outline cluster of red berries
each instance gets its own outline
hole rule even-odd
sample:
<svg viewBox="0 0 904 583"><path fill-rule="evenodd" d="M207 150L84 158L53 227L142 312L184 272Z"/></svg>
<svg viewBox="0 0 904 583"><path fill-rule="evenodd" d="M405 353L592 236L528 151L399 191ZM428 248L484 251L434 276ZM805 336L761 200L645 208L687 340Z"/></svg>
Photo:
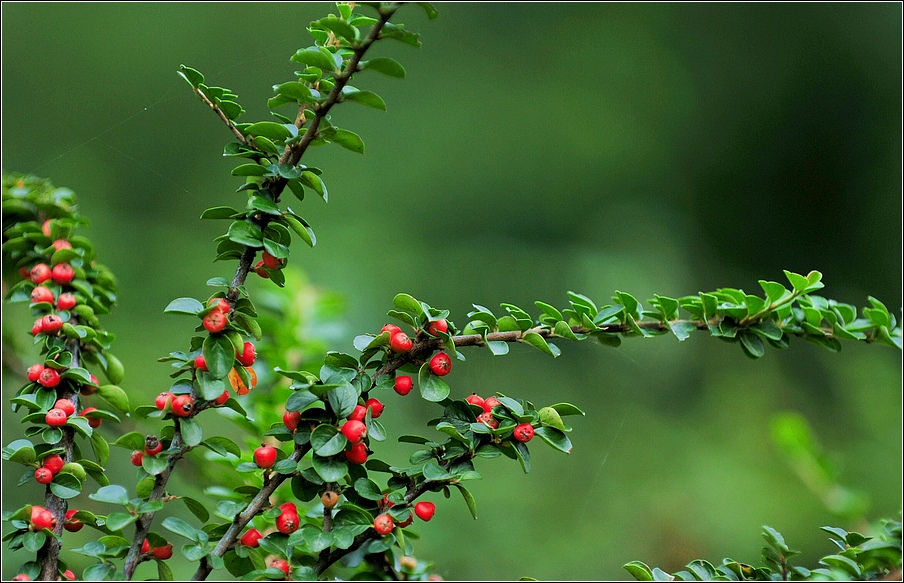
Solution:
<svg viewBox="0 0 904 583"><path fill-rule="evenodd" d="M285 264L285 260L277 258L265 250L262 254L262 260L254 265L253 270L261 277L266 279L270 277L269 270L274 270L282 268Z"/></svg>
<svg viewBox="0 0 904 583"><path fill-rule="evenodd" d="M45 422L52 427L59 427L65 425L69 417L75 415L75 407L71 400L62 398L57 400L53 407L45 414ZM88 423L90 427L95 428L99 427L102 422L101 418L94 417L89 415L98 410L92 406L81 410L80 416L88 417ZM44 372L54 369L45 368Z"/></svg>
<svg viewBox="0 0 904 583"><path fill-rule="evenodd" d="M202 323L205 329L211 333L220 333L228 325L228 318L231 308L227 300L223 298L212 298L208 304L211 308L202 319Z"/></svg>
<svg viewBox="0 0 904 583"><path fill-rule="evenodd" d="M475 393L466 398L466 401L471 404L482 408L484 412L477 416L477 421L484 424L493 429L499 428L499 421L493 416L492 411L494 407L501 405L501 403L495 396L491 396L484 399ZM529 423L523 423L516 426L513 431L513 437L518 441L524 443L528 442L534 437L534 427Z"/></svg>
<svg viewBox="0 0 904 583"><path fill-rule="evenodd" d="M374 520L374 528L381 537L391 533L396 525L391 515L385 512L378 515ZM435 513L436 508L434 503L422 501L417 503L414 508L414 513L417 517L426 522L431 520ZM383 509L389 509L395 504L389 500L386 494L379 505ZM401 528L407 527L414 520L410 512L408 517L397 525Z"/></svg>
<svg viewBox="0 0 904 583"><path fill-rule="evenodd" d="M144 450L134 450L130 457L130 462L134 465L139 467L142 466L143 459L145 455L151 456L155 456L163 450L163 442L157 437L152 435L146 436Z"/></svg>
<svg viewBox="0 0 904 583"><path fill-rule="evenodd" d="M385 324L380 332L389 334L389 344L391 351L397 354L403 354L409 352L413 346L413 340L396 325L392 324ZM445 376L451 371L452 362L449 356L444 352L439 352L431 358L428 365L431 372L438 376ZM413 385L412 377L405 375L400 375L395 378L394 389L397 394L404 396L410 393ZM427 331L431 336L438 336L440 332L444 333L448 332L448 322L444 319L429 323Z"/></svg>
<svg viewBox="0 0 904 583"><path fill-rule="evenodd" d="M43 460L41 466L37 468L34 474L35 480L41 484L47 484L51 482L56 474L59 473L65 464L64 460L61 456L54 454L46 456Z"/></svg>
<svg viewBox="0 0 904 583"><path fill-rule="evenodd" d="M173 556L173 545L167 542L164 546L152 547L146 538L143 542L141 549L142 554L147 555L151 558L159 560L167 560Z"/></svg>

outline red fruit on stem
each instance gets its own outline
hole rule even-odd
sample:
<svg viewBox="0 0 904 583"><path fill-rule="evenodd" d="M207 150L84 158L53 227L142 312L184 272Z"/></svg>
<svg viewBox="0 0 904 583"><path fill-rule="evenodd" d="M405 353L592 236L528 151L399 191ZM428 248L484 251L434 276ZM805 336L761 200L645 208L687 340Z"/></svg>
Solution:
<svg viewBox="0 0 904 583"><path fill-rule="evenodd" d="M356 405L353 411L348 415L347 420L351 420L364 421L366 414L366 407L360 405Z"/></svg>
<svg viewBox="0 0 904 583"><path fill-rule="evenodd" d="M145 454L152 456L156 455L162 451L163 447L163 443L155 436L147 436L145 443Z"/></svg>
<svg viewBox="0 0 904 583"><path fill-rule="evenodd" d="M207 367L205 358L204 358L203 354L197 356L194 360L194 367L201 371L208 371L208 367Z"/></svg>
<svg viewBox="0 0 904 583"><path fill-rule="evenodd" d="M51 274L54 282L61 285L67 284L73 280L75 273L73 268L68 263L62 263L53 267Z"/></svg>
<svg viewBox="0 0 904 583"><path fill-rule="evenodd" d="M60 383L60 374L54 369L47 367L45 367L39 376L38 381L42 386L50 388L55 387Z"/></svg>
<svg viewBox="0 0 904 583"><path fill-rule="evenodd" d="M30 576L26 574L22 573L21 573L12 578L12 580L17 582L20 581L30 581L32 580Z"/></svg>
<svg viewBox="0 0 904 583"><path fill-rule="evenodd" d="M415 506L414 512L420 519L426 522L430 520L434 516L435 510L435 504L428 502L418 502Z"/></svg>
<svg viewBox="0 0 904 583"><path fill-rule="evenodd" d="M222 394L213 401L218 407L226 403L230 397L228 390L224 390Z"/></svg>
<svg viewBox="0 0 904 583"><path fill-rule="evenodd" d="M90 376L91 384L85 384L81 386L80 390L80 394L84 396L88 396L93 394L97 391L97 387L99 383L98 379L92 374Z"/></svg>
<svg viewBox="0 0 904 583"><path fill-rule="evenodd" d="M56 251L59 251L65 249L72 249L72 245L68 240L62 239L56 239L52 244Z"/></svg>
<svg viewBox="0 0 904 583"><path fill-rule="evenodd" d="M411 390L413 385L413 381L411 377L406 375L402 375L395 378L394 390L398 395L404 396L408 394Z"/></svg>
<svg viewBox="0 0 904 583"><path fill-rule="evenodd" d="M380 417L384 409L384 405L376 398L370 398L365 402L365 407L370 409L372 418L376 419Z"/></svg>
<svg viewBox="0 0 904 583"><path fill-rule="evenodd" d="M413 521L413 514L409 512L409 514L407 518L402 522L398 523L399 528L404 528L410 525Z"/></svg>
<svg viewBox="0 0 904 583"><path fill-rule="evenodd" d="M345 422L345 423L342 427L341 431L348 441L353 444L359 443L367 436L367 428L363 422L355 420Z"/></svg>
<svg viewBox="0 0 904 583"><path fill-rule="evenodd" d="M134 450L130 456L130 461L133 466L141 467L144 455L144 452L138 450Z"/></svg>
<svg viewBox="0 0 904 583"><path fill-rule="evenodd" d="M270 277L266 269L263 261L259 261L254 267L253 270L261 277L267 279Z"/></svg>
<svg viewBox="0 0 904 583"><path fill-rule="evenodd" d="M253 454L254 460L257 465L262 468L269 468L273 466L276 461L277 455L277 450L273 446L261 444L262 446L256 449Z"/></svg>
<svg viewBox="0 0 904 583"><path fill-rule="evenodd" d="M384 494L382 500L379 501L378 504L380 508L387 509L392 508L395 504L393 501L389 500L388 494Z"/></svg>
<svg viewBox="0 0 904 583"><path fill-rule="evenodd" d="M499 422L493 417L492 413L488 412L484 412L477 416L477 421L482 423L486 425L491 428L495 429L499 427Z"/></svg>
<svg viewBox="0 0 904 583"><path fill-rule="evenodd" d="M252 366L256 359L256 348L254 344L248 341L245 341L243 347L242 354L236 353L236 359L244 366Z"/></svg>
<svg viewBox="0 0 904 583"><path fill-rule="evenodd" d="M102 418L92 417L88 417L88 423L90 427L95 428L99 427L102 422ZM89 413L97 411L97 409L93 407L88 407L81 411L80 415L84 417Z"/></svg>
<svg viewBox="0 0 904 583"><path fill-rule="evenodd" d="M51 235L52 220L47 218L42 224L41 228L42 232L46 237L50 237Z"/></svg>
<svg viewBox="0 0 904 583"><path fill-rule="evenodd" d="M331 509L335 507L338 502L339 498L338 494L335 491L329 490L322 494L321 499L323 506L327 509Z"/></svg>
<svg viewBox="0 0 904 583"><path fill-rule="evenodd" d="M491 412L494 406L502 405L501 403L495 396L491 396L484 400L483 407L485 412Z"/></svg>
<svg viewBox="0 0 904 583"><path fill-rule="evenodd" d="M292 412L290 411L286 411L283 416L283 421L285 425L289 430L295 432L301 419L301 413L297 411Z"/></svg>
<svg viewBox="0 0 904 583"><path fill-rule="evenodd" d="M34 323L31 332L33 336L35 336L43 332L43 317L39 317Z"/></svg>
<svg viewBox="0 0 904 583"><path fill-rule="evenodd" d="M245 532L240 538L240 544L250 547L259 547L259 540L264 536L256 529L252 528Z"/></svg>
<svg viewBox="0 0 904 583"><path fill-rule="evenodd" d="M413 345L412 340L403 332L399 332L392 335L390 339L390 347L393 352L401 354L410 351Z"/></svg>
<svg viewBox="0 0 904 583"><path fill-rule="evenodd" d="M84 523L77 519L72 518L78 511L75 509L71 509L66 512L65 517L64 529L70 532L78 532L84 527Z"/></svg>
<svg viewBox="0 0 904 583"><path fill-rule="evenodd" d="M31 520L34 530L39 531L45 528L53 530L56 525L56 519L52 512L42 508L36 515L33 509L32 512L32 520Z"/></svg>
<svg viewBox="0 0 904 583"><path fill-rule="evenodd" d="M151 550L150 543L149 543L146 538L143 542L141 549L141 552L146 554L150 552Z"/></svg>
<svg viewBox="0 0 904 583"><path fill-rule="evenodd" d="M380 332L389 332L390 339L397 333L401 333L402 331L400 327L394 324L388 323L383 326Z"/></svg>
<svg viewBox="0 0 904 583"><path fill-rule="evenodd" d="M427 331L430 334L434 336L438 336L440 331L444 333L448 331L448 324L445 319L441 319L441 320L430 322Z"/></svg>
<svg viewBox="0 0 904 583"><path fill-rule="evenodd" d="M290 566L288 562L281 559L277 559L270 563L269 567L276 568L284 572L287 577L289 576L290 572Z"/></svg>
<svg viewBox="0 0 904 583"><path fill-rule="evenodd" d="M44 282L52 279L52 273L51 269L47 264L39 263L32 268L30 272L30 278L32 282L38 285Z"/></svg>
<svg viewBox="0 0 904 583"><path fill-rule="evenodd" d="M345 451L346 459L351 463L358 465L362 465L366 462L368 455L367 448L364 443L357 443L352 445L350 450Z"/></svg>
<svg viewBox="0 0 904 583"><path fill-rule="evenodd" d="M72 293L62 293L57 299L57 309L65 311L70 310L77 305L77 301L75 297Z"/></svg>
<svg viewBox="0 0 904 583"><path fill-rule="evenodd" d="M46 468L54 475L58 473L62 468L66 464L61 456L54 454L52 454L45 457L42 462L42 467Z"/></svg>
<svg viewBox="0 0 904 583"><path fill-rule="evenodd" d="M432 373L438 376L445 376L451 371L452 363L450 358L445 352L440 352L433 356L429 362L429 367Z"/></svg>
<svg viewBox="0 0 904 583"><path fill-rule="evenodd" d="M475 393L471 393L473 394L469 396L464 399L469 403L477 406L482 408L484 403L484 399Z"/></svg>
<svg viewBox="0 0 904 583"><path fill-rule="evenodd" d="M176 395L168 391L163 392L159 393L155 399L154 404L158 410L163 410L166 406L171 404Z"/></svg>
<svg viewBox="0 0 904 583"><path fill-rule="evenodd" d="M30 278L30 268L26 266L23 266L19 268L19 274L22 280L29 280Z"/></svg>
<svg viewBox="0 0 904 583"><path fill-rule="evenodd" d="M31 515L30 519L32 523L33 523L40 513L47 509L43 507L38 505L33 505L31 509Z"/></svg>
<svg viewBox="0 0 904 583"><path fill-rule="evenodd" d="M269 269L278 269L281 265L281 260L277 258L270 254L265 250L262 254L262 261L265 267Z"/></svg>
<svg viewBox="0 0 904 583"><path fill-rule="evenodd" d="M296 504L293 502L287 502L280 505L279 508L282 512L292 514L298 515L298 510Z"/></svg>
<svg viewBox="0 0 904 583"><path fill-rule="evenodd" d="M153 548L151 551L152 556L156 559L161 560L167 560L173 556L173 546L171 543L167 543L165 546Z"/></svg>
<svg viewBox="0 0 904 583"><path fill-rule="evenodd" d="M67 415L67 417L73 415L75 412L75 407L73 403L68 399L58 399L55 404L54 408L62 409Z"/></svg>
<svg viewBox="0 0 904 583"><path fill-rule="evenodd" d="M226 314L218 309L214 309L205 315L202 320L202 324L207 331L211 333L219 333L226 327L228 320Z"/></svg>
<svg viewBox="0 0 904 583"><path fill-rule="evenodd" d="M177 416L182 417L188 417L194 411L194 402L192 396L185 394L174 397L172 404L172 413Z"/></svg>
<svg viewBox="0 0 904 583"><path fill-rule="evenodd" d="M520 442L524 443L529 442L533 438L534 434L534 429L531 424L527 423L523 423L516 426L513 432L513 437Z"/></svg>
<svg viewBox="0 0 904 583"><path fill-rule="evenodd" d="M50 483L53 479L53 474L48 468L41 467L36 469L34 475L35 480L40 484L46 484Z"/></svg>
<svg viewBox="0 0 904 583"><path fill-rule="evenodd" d="M216 305L216 308L225 314L229 313L231 309L228 301L224 298L211 298L208 303L208 307Z"/></svg>
<svg viewBox="0 0 904 583"><path fill-rule="evenodd" d="M64 410L54 408L49 411L45 416L46 423L52 427L57 427L65 425L67 420L67 416Z"/></svg>
<svg viewBox="0 0 904 583"><path fill-rule="evenodd" d="M379 514L374 521L374 528L380 535L384 536L392 532L394 526L392 517L387 514Z"/></svg>
<svg viewBox="0 0 904 583"><path fill-rule="evenodd" d="M29 381L33 382L38 381L42 371L44 370L44 366L41 364L35 364L27 369L27 377Z"/></svg>
<svg viewBox="0 0 904 583"><path fill-rule="evenodd" d="M63 574L63 577L68 580L73 581L76 579L75 575L72 571L67 569Z"/></svg>
<svg viewBox="0 0 904 583"><path fill-rule="evenodd" d="M57 333L63 326L64 322L59 316L52 314L47 314L41 320L42 332L49 334Z"/></svg>
<svg viewBox="0 0 904 583"><path fill-rule="evenodd" d="M298 529L300 521L298 514L296 513L286 511L276 518L276 526L279 531L284 534L290 534Z"/></svg>
<svg viewBox="0 0 904 583"><path fill-rule="evenodd" d="M31 303L54 303L55 299L53 292L49 288L42 286L37 286L32 291L30 295Z"/></svg>

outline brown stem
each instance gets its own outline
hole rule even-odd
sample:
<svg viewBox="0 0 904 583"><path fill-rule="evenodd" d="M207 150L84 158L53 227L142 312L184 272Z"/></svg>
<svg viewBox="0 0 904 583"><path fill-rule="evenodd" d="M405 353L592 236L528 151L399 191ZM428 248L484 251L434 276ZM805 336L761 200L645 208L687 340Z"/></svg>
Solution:
<svg viewBox="0 0 904 583"><path fill-rule="evenodd" d="M208 99L206 95L198 88L194 88L194 90L199 97L218 115L236 137L242 144L249 145L245 137L238 130L230 119L225 115L221 109Z"/></svg>

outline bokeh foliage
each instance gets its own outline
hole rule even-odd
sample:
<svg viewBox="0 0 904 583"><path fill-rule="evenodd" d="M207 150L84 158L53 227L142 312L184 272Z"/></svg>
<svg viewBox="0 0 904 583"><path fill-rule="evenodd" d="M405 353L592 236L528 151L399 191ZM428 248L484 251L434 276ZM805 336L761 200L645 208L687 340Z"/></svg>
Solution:
<svg viewBox="0 0 904 583"><path fill-rule="evenodd" d="M658 293L676 297L726 285L756 292L758 279L780 280L782 270L824 272L833 298L859 306L872 294L899 313L901 302L901 9L899 5L447 5L432 24L413 9L405 22L422 33L424 48L384 47L381 55L398 57L408 70L406 81L375 79L373 88L390 104L386 115L349 107L336 114L338 125L355 129L369 146L364 158L331 147L311 154L331 176L329 205L306 200L305 216L319 233L317 250L298 249L293 258L313 286L335 289L349 306L343 318L312 329L329 347L350 350L354 335L379 329L395 292L407 291L464 319L472 302L490 306L563 298L569 288L603 299L619 288L643 299ZM634 340L613 351L578 344L553 362L522 346L501 362L477 353L449 378L459 388L484 394L513 387L527 399L578 402L589 414L570 458L539 451L537 469L526 479L517 466L488 473L474 488L482 513L475 523L462 504L448 504L446 517L425 526L418 550L450 578L624 577L621 565L634 558L675 571L692 558L726 556L755 563L763 523L780 530L813 563L825 553L822 524L863 531L862 517L834 514L788 464L770 435L774 415L788 411L802 415L835 461L833 479L869 498L864 517L894 516L901 509L901 354L889 348L848 345L837 356L803 343L753 362L731 346L693 338L686 343ZM120 306L105 324L115 332L133 401L147 400L167 386L166 367L154 362L180 333L178 322L158 316L172 297L204 295L206 275L231 275L209 262L211 242L223 226L196 219L202 210L230 197L232 160L219 158L226 133L174 75L180 63L194 64L254 107L271 95L269 84L292 71L285 55L305 43L303 25L322 15L325 5L71 5L3 5L3 167L9 171L35 171L79 192L82 214L92 218L91 237L120 282ZM427 415L424 404L410 398L386 415L416 414ZM23 329L24 311L4 310L4 328ZM521 532L524 543L498 551L497 540ZM109 471L129 471L125 457Z"/></svg>

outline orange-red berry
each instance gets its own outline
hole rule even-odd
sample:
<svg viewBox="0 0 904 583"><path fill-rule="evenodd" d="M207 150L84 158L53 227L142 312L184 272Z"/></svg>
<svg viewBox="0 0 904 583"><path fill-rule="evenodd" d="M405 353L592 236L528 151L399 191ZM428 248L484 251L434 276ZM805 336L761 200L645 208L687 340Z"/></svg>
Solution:
<svg viewBox="0 0 904 583"><path fill-rule="evenodd" d="M384 405L376 398L370 398L365 402L365 407L370 409L372 418L376 419L380 417L384 409Z"/></svg>
<svg viewBox="0 0 904 583"><path fill-rule="evenodd" d="M42 286L37 286L32 291L30 295L31 303L48 303L53 304L55 300L55 297L53 293L49 288Z"/></svg>
<svg viewBox="0 0 904 583"><path fill-rule="evenodd" d="M240 538L240 543L246 546L251 547L259 547L259 540L264 537L257 529L251 528L243 534Z"/></svg>
<svg viewBox="0 0 904 583"><path fill-rule="evenodd" d="M52 472L51 473L55 475L61 470L65 463L62 457L56 454L52 454L45 457L42 462L42 466Z"/></svg>
<svg viewBox="0 0 904 583"><path fill-rule="evenodd" d="M410 351L413 345L412 340L403 332L399 332L392 335L390 339L390 347L393 352L401 354Z"/></svg>
<svg viewBox="0 0 904 583"><path fill-rule="evenodd" d="M415 506L414 513L422 520L427 521L431 520L434 515L435 511L435 504L428 502L418 502Z"/></svg>
<svg viewBox="0 0 904 583"><path fill-rule="evenodd" d="M35 480L40 484L46 484L50 483L53 479L53 473L49 469L42 467L35 470L34 475Z"/></svg>
<svg viewBox="0 0 904 583"><path fill-rule="evenodd" d="M374 521L374 528L379 534L384 536L392 532L394 526L392 517L387 514L379 514Z"/></svg>
<svg viewBox="0 0 904 583"><path fill-rule="evenodd" d="M70 532L78 532L84 527L84 523L77 519L72 518L78 511L74 509L71 509L66 512L65 517L64 529Z"/></svg>
<svg viewBox="0 0 904 583"><path fill-rule="evenodd" d="M77 301L75 296L71 293L62 293L57 299L57 308L64 311L73 309L77 305Z"/></svg>
<svg viewBox="0 0 904 583"><path fill-rule="evenodd" d="M27 377L29 381L34 382L38 381L40 377L41 373L44 369L44 366L39 363L31 366L27 369Z"/></svg>
<svg viewBox="0 0 904 583"><path fill-rule="evenodd" d="M452 363L450 358L445 352L440 352L433 356L429 362L429 367L431 371L434 374L438 376L445 376L451 371Z"/></svg>
<svg viewBox="0 0 904 583"><path fill-rule="evenodd" d="M277 450L273 446L261 444L263 445L256 449L253 454L254 460L257 465L262 468L270 468L275 464L277 457Z"/></svg>
<svg viewBox="0 0 904 583"><path fill-rule="evenodd" d="M174 415L181 417L188 417L194 411L194 400L189 394L183 394L175 397L172 403L172 411Z"/></svg>
<svg viewBox="0 0 904 583"><path fill-rule="evenodd" d="M448 330L448 324L445 319L441 319L441 320L430 322L427 330L429 334L435 336L439 336L439 332L446 333Z"/></svg>
<svg viewBox="0 0 904 583"><path fill-rule="evenodd" d="M87 419L90 427L95 428L99 427L102 423L102 419L95 417L88 417ZM97 411L97 409L93 407L88 407L81 411L80 415L84 417L87 413L91 413Z"/></svg>
<svg viewBox="0 0 904 583"><path fill-rule="evenodd" d="M52 267L51 275L54 282L61 285L71 282L75 274L74 269L68 263L62 263Z"/></svg>
<svg viewBox="0 0 904 583"><path fill-rule="evenodd" d="M130 463L135 466L141 467L144 455L144 452L137 450L132 452L130 459Z"/></svg>
<svg viewBox="0 0 904 583"><path fill-rule="evenodd" d="M44 282L52 279L52 270L47 264L39 263L32 268L30 272L30 277L32 282L39 285Z"/></svg>
<svg viewBox="0 0 904 583"><path fill-rule="evenodd" d="M411 377L406 375L396 377L394 385L394 391L398 394L404 396L408 394L411 390L413 385L413 381Z"/></svg>
<svg viewBox="0 0 904 583"><path fill-rule="evenodd" d="M524 443L529 442L533 438L534 434L534 429L531 424L527 423L523 423L516 426L513 432L513 437L520 442Z"/></svg>
<svg viewBox="0 0 904 583"><path fill-rule="evenodd" d="M46 423L52 427L57 427L65 425L67 420L67 415L63 410L54 408L49 411L45 416Z"/></svg>
<svg viewBox="0 0 904 583"><path fill-rule="evenodd" d="M301 419L301 413L298 411L286 411L283 416L283 421L285 425L289 430L295 432Z"/></svg>
<svg viewBox="0 0 904 583"><path fill-rule="evenodd" d="M243 346L243 350L240 354L236 352L236 359L244 366L252 366L256 359L256 348L254 344L248 341L246 341Z"/></svg>
<svg viewBox="0 0 904 583"><path fill-rule="evenodd" d="M350 450L345 451L346 459L351 463L358 465L362 465L366 462L368 454L366 445L363 443L357 443L352 445Z"/></svg>
<svg viewBox="0 0 904 583"><path fill-rule="evenodd" d="M341 430L342 434L346 437L349 442L353 444L359 443L367 436L367 428L363 422L355 420L351 420L344 423Z"/></svg>

